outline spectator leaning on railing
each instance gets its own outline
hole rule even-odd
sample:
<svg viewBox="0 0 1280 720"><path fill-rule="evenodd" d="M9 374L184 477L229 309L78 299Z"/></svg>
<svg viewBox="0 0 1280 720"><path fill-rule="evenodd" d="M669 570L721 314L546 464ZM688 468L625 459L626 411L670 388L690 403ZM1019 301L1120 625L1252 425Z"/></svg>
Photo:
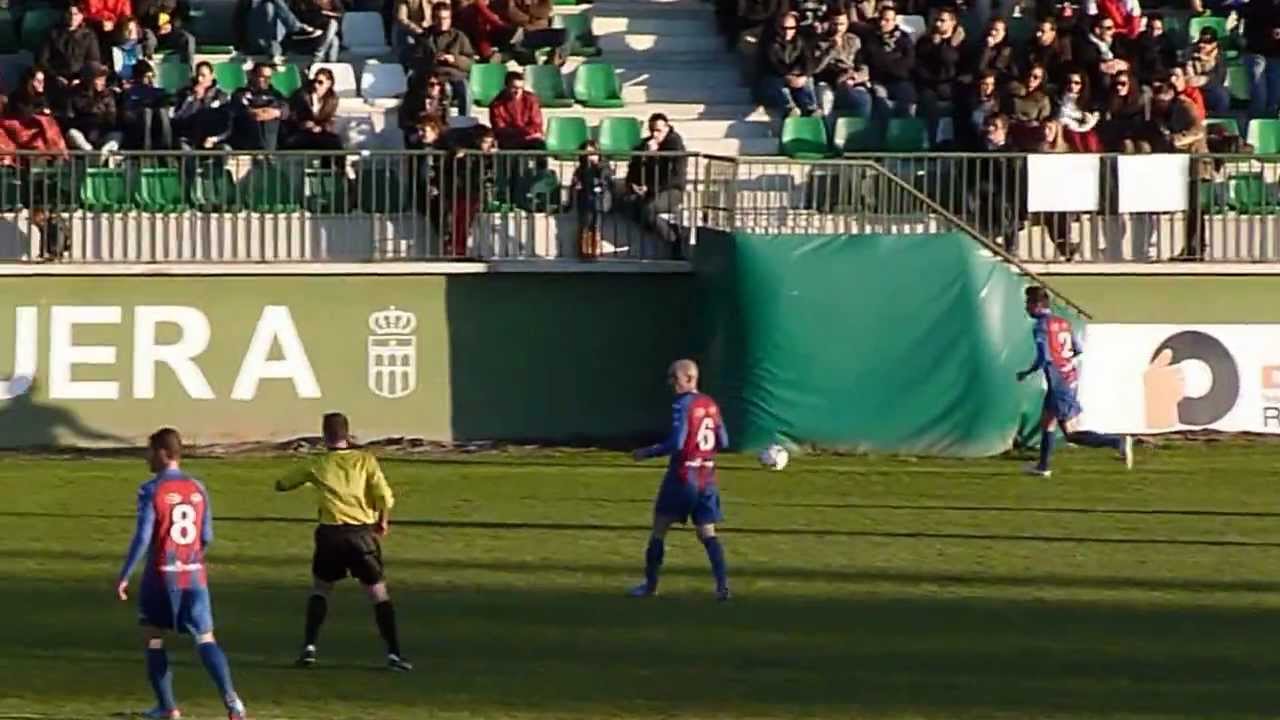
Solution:
<svg viewBox="0 0 1280 720"><path fill-rule="evenodd" d="M224 146L231 132L231 104L229 95L217 85L212 65L205 61L197 63L191 84L179 92L171 116L171 122L174 135L181 147L188 150L206 150Z"/></svg>
<svg viewBox="0 0 1280 720"><path fill-rule="evenodd" d="M1160 128L1161 140L1155 149L1159 152L1176 152L1203 155L1208 154L1207 133L1203 117L1190 98L1178 92L1171 83L1158 83L1153 89L1155 112ZM1212 161L1206 158L1197 158L1191 162L1187 209L1184 220L1186 232L1184 247L1173 259L1178 260L1203 260L1205 251L1204 224L1203 213L1199 199L1199 190L1201 182L1213 181Z"/></svg>
<svg viewBox="0 0 1280 720"><path fill-rule="evenodd" d="M685 145L664 114L654 113L648 120L649 135L635 148L638 153L629 162L624 191L618 201L619 208L646 229L657 233L662 240L670 245L675 256L679 258L681 251L679 234L673 226L660 218L660 214L677 212L681 206L686 185L686 168Z"/></svg>
<svg viewBox="0 0 1280 720"><path fill-rule="evenodd" d="M246 86L236 91L231 98L232 118L231 146L237 150L274 152L278 145L281 123L288 117L288 103L281 93L272 86L271 81L274 70L269 63L257 63L252 69Z"/></svg>

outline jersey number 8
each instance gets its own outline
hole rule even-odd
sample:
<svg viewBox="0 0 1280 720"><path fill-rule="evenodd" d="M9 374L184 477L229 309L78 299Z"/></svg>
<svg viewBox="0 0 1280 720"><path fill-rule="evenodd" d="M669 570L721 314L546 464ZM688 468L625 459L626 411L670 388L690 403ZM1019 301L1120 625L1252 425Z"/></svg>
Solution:
<svg viewBox="0 0 1280 720"><path fill-rule="evenodd" d="M715 427L715 423L714 419L707 417L702 420L697 431L696 440L697 446L700 451L709 452L715 448L716 440Z"/></svg>
<svg viewBox="0 0 1280 720"><path fill-rule="evenodd" d="M183 503L175 505L171 510L169 537L173 543L184 546L194 543L197 538L197 528L196 524L197 516L195 508L190 504Z"/></svg>

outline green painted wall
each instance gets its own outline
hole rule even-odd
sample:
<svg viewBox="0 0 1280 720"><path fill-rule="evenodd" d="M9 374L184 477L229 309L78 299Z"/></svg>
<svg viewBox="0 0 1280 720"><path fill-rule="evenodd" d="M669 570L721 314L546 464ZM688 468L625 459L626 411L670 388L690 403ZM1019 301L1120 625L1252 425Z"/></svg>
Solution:
<svg viewBox="0 0 1280 720"><path fill-rule="evenodd" d="M335 409L347 411L362 437L419 436L434 440L525 439L606 441L660 432L666 421L665 365L686 349L690 278L682 275L540 274L535 275L0 278L0 381L20 376L0 397L0 446L136 443L157 427L172 423L196 443L283 439L316 433L320 413ZM399 397L386 382L371 380L375 351L389 342L405 350L397 361L413 360L401 369L416 387ZM185 386L169 364L144 362L148 347L197 341L207 322L208 346L188 348ZM273 364L289 378L245 381ZM180 320L150 326L143 321L148 314ZM250 350L255 336L264 341L256 363ZM380 335L369 326L376 317L389 324ZM154 396L145 390L150 367L154 367ZM378 314L393 307L414 317L411 329L404 314ZM290 363L284 363L286 346L297 336Z"/></svg>
<svg viewBox="0 0 1280 720"><path fill-rule="evenodd" d="M1051 275L1046 278L1050 285L1084 307L1098 322L1222 323L1280 322L1280 276L1109 276Z"/></svg>

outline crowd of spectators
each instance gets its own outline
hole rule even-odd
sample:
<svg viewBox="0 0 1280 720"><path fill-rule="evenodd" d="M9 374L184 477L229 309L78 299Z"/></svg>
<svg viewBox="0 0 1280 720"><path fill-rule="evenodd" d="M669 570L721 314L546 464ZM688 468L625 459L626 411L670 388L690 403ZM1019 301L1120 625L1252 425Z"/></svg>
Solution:
<svg viewBox="0 0 1280 720"><path fill-rule="evenodd" d="M843 1L839 0L718 0L721 27L746 64L762 104L784 115L856 116L881 120L894 116L920 116L932 140L945 119L950 119L950 143L961 149L1041 151L1182 151L1196 145L1186 137L1206 138L1204 120L1232 113L1226 42L1239 43L1251 86L1247 117L1276 117L1280 110L1280 0L1252 0L1233 3L1242 31L1223 38L1215 27L1207 26L1185 44L1171 35L1158 12L1144 13L1137 0L1085 0L1082 6L1070 0L1019 6L1020 22L1034 24L1032 36L1022 41L1010 37L1010 20L993 16L968 36L965 32L984 0L964 9L924 0ZM988 131L995 116L1008 129L1005 143L992 143ZM903 22L907 11L925 16L923 25ZM1195 111L1188 119L1184 106Z"/></svg>

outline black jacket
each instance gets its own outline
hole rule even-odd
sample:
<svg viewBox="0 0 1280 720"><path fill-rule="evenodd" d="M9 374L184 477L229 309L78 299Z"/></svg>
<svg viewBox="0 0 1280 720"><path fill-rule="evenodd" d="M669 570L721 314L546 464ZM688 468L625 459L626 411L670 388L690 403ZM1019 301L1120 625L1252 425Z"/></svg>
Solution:
<svg viewBox="0 0 1280 720"><path fill-rule="evenodd" d="M915 46L915 62L913 75L918 88L930 90L943 99L949 99L952 95L952 89L959 73L960 52L953 38L944 39L935 43L930 35L925 35Z"/></svg>
<svg viewBox="0 0 1280 720"><path fill-rule="evenodd" d="M1280 28L1280 0L1250 0L1241 11L1244 22L1244 35L1246 52L1261 55L1271 58L1280 58L1280 40L1275 37L1274 32L1276 28Z"/></svg>
<svg viewBox="0 0 1280 720"><path fill-rule="evenodd" d="M763 56L762 69L765 74L777 76L796 75L809 75L812 71L814 57L808 42L797 33L790 41L781 36L772 37L763 44Z"/></svg>
<svg viewBox="0 0 1280 720"><path fill-rule="evenodd" d="M46 68L55 75L65 78L79 78L85 64L100 61L99 41L93 31L83 25L72 32L64 26L52 30L39 51L37 57L37 64Z"/></svg>
<svg viewBox="0 0 1280 720"><path fill-rule="evenodd" d="M646 187L646 195L651 197L658 192L666 190L684 190L686 186L686 166L688 158L683 155L686 149L682 137L672 128L658 147L658 153L680 153L680 157L660 157L653 155L642 156L637 154L630 161L626 178L628 185L642 185ZM645 138L635 149L637 153L646 153L651 136Z"/></svg>
<svg viewBox="0 0 1280 720"><path fill-rule="evenodd" d="M877 33L866 39L863 44L864 55L870 71L872 81L878 83L911 80L915 60L913 44L909 35L899 28L887 36Z"/></svg>

